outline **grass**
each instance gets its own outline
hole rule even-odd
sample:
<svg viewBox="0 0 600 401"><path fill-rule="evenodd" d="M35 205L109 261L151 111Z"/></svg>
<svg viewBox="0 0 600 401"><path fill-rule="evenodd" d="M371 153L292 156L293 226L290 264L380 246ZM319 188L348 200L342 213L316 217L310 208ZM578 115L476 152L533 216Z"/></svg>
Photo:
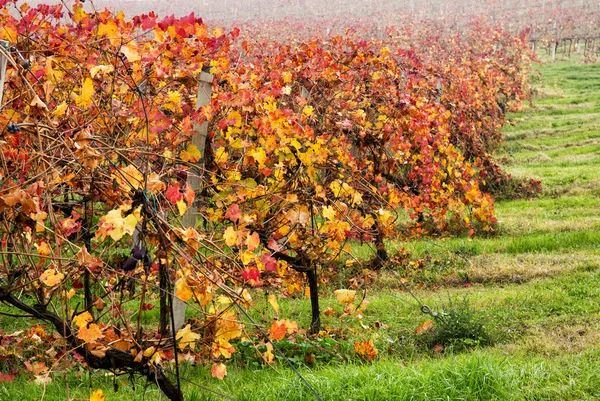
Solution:
<svg viewBox="0 0 600 401"><path fill-rule="evenodd" d="M485 238L456 238L388 244L390 253L404 248L414 262L403 269L390 268L367 280L370 304L363 314L362 323L351 317L339 318L343 310L332 295L324 295L320 306L334 308L334 316L322 315L323 323L332 332L331 356L310 367L298 361L299 371L325 400L596 400L600 398L600 297L600 95L600 64L585 65L569 61L540 65L543 79L534 79L536 94L533 107L510 116L511 124L505 128L506 142L499 156L507 161L506 169L517 177L541 179L545 193L537 199L504 200L495 204L499 223L496 235ZM208 367L183 365L183 388L188 400L218 400L223 398L199 387L206 387L240 400L311 400L315 398L294 372L280 363L272 368L250 363L240 354L228 366L228 375L223 382L212 378ZM108 399L161 400L157 387L137 380L135 391L129 378L108 376L103 372L89 372L83 368L73 368L65 373L52 373L52 383L36 384L32 375L24 374L0 386L0 400L28 400L89 399L90 389L102 388ZM436 311L448 310L448 299L465 299L475 320L481 322L494 339L489 346L463 350L449 347L438 353L414 329L431 317L421 314L415 301L403 289L398 279L405 276L418 298ZM301 297L280 300L281 317L296 320L301 327L309 326L309 299ZM361 362L353 353L354 342L372 339L380 354L373 363ZM251 316L265 326L275 317L261 293L253 295L258 304ZM5 332L19 328L20 321L1 317L0 325ZM341 272L329 285L336 288L349 286L348 278ZM355 252L366 257L372 251L356 245ZM144 321L156 319L156 310L145 313Z"/></svg>

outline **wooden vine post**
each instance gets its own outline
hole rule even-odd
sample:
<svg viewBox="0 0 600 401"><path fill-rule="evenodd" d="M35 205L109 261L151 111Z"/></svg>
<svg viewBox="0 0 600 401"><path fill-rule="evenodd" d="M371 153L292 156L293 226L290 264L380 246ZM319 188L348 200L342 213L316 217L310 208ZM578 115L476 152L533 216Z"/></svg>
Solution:
<svg viewBox="0 0 600 401"><path fill-rule="evenodd" d="M200 190L202 181L201 178L203 174L205 159L205 151L208 128L208 122L206 121L201 124L195 123L194 130L198 133L192 137L192 144L196 145L201 154L201 158L188 172L187 182L196 193ZM199 79L199 85L197 94L196 109L209 104L212 96L212 91L213 75L206 72L201 72ZM184 326L185 320L186 304L174 295L173 297L173 314L175 330L179 330ZM195 227L197 221L196 206L190 205L183 217L183 224L187 227Z"/></svg>
<svg viewBox="0 0 600 401"><path fill-rule="evenodd" d="M7 64L7 59L2 51L1 53L0 51L0 109L2 108L3 90L5 79L6 70ZM7 41L0 40L0 48L5 49L3 50L8 50L9 44L9 42Z"/></svg>

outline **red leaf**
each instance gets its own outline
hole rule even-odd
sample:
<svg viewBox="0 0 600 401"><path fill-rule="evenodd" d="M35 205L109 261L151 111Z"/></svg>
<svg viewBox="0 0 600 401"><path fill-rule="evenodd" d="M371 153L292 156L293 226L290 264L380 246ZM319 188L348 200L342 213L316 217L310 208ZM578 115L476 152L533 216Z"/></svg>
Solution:
<svg viewBox="0 0 600 401"><path fill-rule="evenodd" d="M252 280L257 281L260 277L260 271L254 267L250 267L252 268L247 268L242 271L242 275L243 279L247 281Z"/></svg>
<svg viewBox="0 0 600 401"><path fill-rule="evenodd" d="M158 24L159 28L164 31L175 22L175 18L174 15L172 15L167 17L166 17L161 21Z"/></svg>
<svg viewBox="0 0 600 401"><path fill-rule="evenodd" d="M165 197L173 204L175 204L179 201L183 199L183 196L181 192L180 193L180 188L178 183L175 184L168 187L165 193Z"/></svg>
<svg viewBox="0 0 600 401"><path fill-rule="evenodd" d="M268 248L276 252L278 252L282 250L282 248L279 244L278 242L273 239L271 239L268 243Z"/></svg>
<svg viewBox="0 0 600 401"><path fill-rule="evenodd" d="M232 204L228 209L225 215L225 218L229 218L232 222L236 222L240 219L242 215L242 211L241 210L237 204Z"/></svg>
<svg viewBox="0 0 600 401"><path fill-rule="evenodd" d="M0 373L0 383L7 382L13 382L15 379L15 374L8 374Z"/></svg>
<svg viewBox="0 0 600 401"><path fill-rule="evenodd" d="M275 258L274 258L268 254L263 254L261 257L261 261L265 266L265 271L269 272L273 272L276 271L277 266L277 262Z"/></svg>
<svg viewBox="0 0 600 401"><path fill-rule="evenodd" d="M442 345L438 344L432 347L432 350L436 353L442 352L444 348Z"/></svg>

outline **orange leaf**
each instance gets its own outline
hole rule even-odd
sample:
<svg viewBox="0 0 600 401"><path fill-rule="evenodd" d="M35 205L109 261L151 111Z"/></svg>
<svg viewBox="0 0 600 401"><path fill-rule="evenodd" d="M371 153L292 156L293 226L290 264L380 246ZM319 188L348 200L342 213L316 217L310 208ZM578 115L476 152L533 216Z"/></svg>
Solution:
<svg viewBox="0 0 600 401"><path fill-rule="evenodd" d="M226 366L222 363L213 363L212 368L212 377L214 377L223 380L223 378L227 375Z"/></svg>
<svg viewBox="0 0 600 401"><path fill-rule="evenodd" d="M434 327L434 323L431 319L427 320L418 326L417 327L415 331L417 335L420 335L428 331L432 328Z"/></svg>
<svg viewBox="0 0 600 401"><path fill-rule="evenodd" d="M356 342L355 345L355 352L361 356L372 360L378 355L378 351L374 346L372 340L367 340L369 341L360 342Z"/></svg>
<svg viewBox="0 0 600 401"><path fill-rule="evenodd" d="M46 286L51 287L55 286L56 285L61 282L64 277L64 274L58 272L53 268L51 268L46 270L41 274L40 279Z"/></svg>
<svg viewBox="0 0 600 401"><path fill-rule="evenodd" d="M102 332L97 324L91 324L88 326L84 326L80 328L77 337L85 342L89 342L94 341L102 337Z"/></svg>
<svg viewBox="0 0 600 401"><path fill-rule="evenodd" d="M37 253L41 256L46 256L50 255L51 251L51 250L47 242L43 241L38 245L36 246L37 248Z"/></svg>
<svg viewBox="0 0 600 401"><path fill-rule="evenodd" d="M35 362L32 368L34 375L39 375L44 372L48 370L48 368L44 362Z"/></svg>
<svg viewBox="0 0 600 401"><path fill-rule="evenodd" d="M187 284L187 280L185 278L181 278L176 281L175 289L176 293L176 295L180 300L185 302L189 300L193 297L194 293L193 292Z"/></svg>
<svg viewBox="0 0 600 401"><path fill-rule="evenodd" d="M254 232L250 235L249 235L246 241L246 244L250 252L254 251L258 246L260 243L260 238L258 232Z"/></svg>
<svg viewBox="0 0 600 401"><path fill-rule="evenodd" d="M324 311L323 312L324 315L329 316L333 316L335 314L335 310L334 309L330 307L326 307Z"/></svg>
<svg viewBox="0 0 600 401"><path fill-rule="evenodd" d="M280 321L275 321L272 325L269 332L270 332L270 336L271 340L277 341L282 340L285 336L287 332L287 329L285 323Z"/></svg>

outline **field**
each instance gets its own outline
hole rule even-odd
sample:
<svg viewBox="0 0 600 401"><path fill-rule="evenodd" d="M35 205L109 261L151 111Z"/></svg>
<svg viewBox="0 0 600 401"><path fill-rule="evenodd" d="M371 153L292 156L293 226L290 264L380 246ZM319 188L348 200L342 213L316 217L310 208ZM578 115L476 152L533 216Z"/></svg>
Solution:
<svg viewBox="0 0 600 401"><path fill-rule="evenodd" d="M600 398L600 348L600 180L600 64L579 64L571 61L539 65L540 75L534 75L534 104L521 113L509 115L511 124L504 129L506 140L501 156L508 171L516 177L541 179L544 194L533 199L500 200L495 204L499 222L497 233L485 238L458 238L387 244L389 252L405 248L413 263L401 270L389 265L368 287L367 297L372 301L363 314L364 330L355 319L340 326L338 318L323 316L323 325L338 333L339 339L327 345L310 368L304 361L306 355L296 351L297 370L324 400L595 400ZM294 372L281 363L272 367L252 363L250 356L239 355L228 366L228 376L222 381L212 378L209 367L184 364L181 384L189 400L237 399L242 400L309 400L316 399ZM135 391L127 377L116 378L80 368L64 373L51 374L52 382L36 385L28 374L0 386L0 400L87 399L91 389L102 388L108 399L161 400L159 391L139 380ZM466 321L484 324L486 337L456 342L441 349L426 343L427 333L416 335L414 329L431 317L421 314L417 304L398 283L403 276L417 297L435 311L457 312L445 319L471 317ZM306 328L310 325L309 299L280 300L281 314ZM352 356L354 343L372 337L380 355L371 363ZM0 323L5 333L19 328L18 321L3 317ZM332 295L321 298L322 308L340 309ZM273 316L268 313L254 316L266 325Z"/></svg>

